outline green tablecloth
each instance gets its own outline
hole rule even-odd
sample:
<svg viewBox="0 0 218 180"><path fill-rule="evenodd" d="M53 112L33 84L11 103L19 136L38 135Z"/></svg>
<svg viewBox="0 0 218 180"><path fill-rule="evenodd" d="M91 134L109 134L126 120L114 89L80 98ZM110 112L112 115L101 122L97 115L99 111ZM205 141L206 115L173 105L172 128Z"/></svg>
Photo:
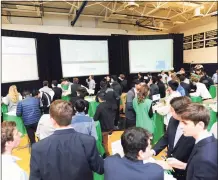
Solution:
<svg viewBox="0 0 218 180"><path fill-rule="evenodd" d="M89 108L88 113L90 117L94 117L97 107L99 104L99 102L91 101L93 102L89 102Z"/></svg>
<svg viewBox="0 0 218 180"><path fill-rule="evenodd" d="M211 129L211 128L216 121L217 123L218 118L217 120L217 113L212 110L210 110L210 121L208 126L207 129L209 132Z"/></svg>
<svg viewBox="0 0 218 180"><path fill-rule="evenodd" d="M154 131L152 143L153 145L157 143L159 139L163 136L164 132L164 117L160 115L157 113L155 113L154 115L154 119L153 117L155 124L155 129Z"/></svg>
<svg viewBox="0 0 218 180"><path fill-rule="evenodd" d="M201 97L197 97L191 96L191 98L192 102L197 103L202 103L202 98Z"/></svg>
<svg viewBox="0 0 218 180"><path fill-rule="evenodd" d="M215 85L211 85L209 89L210 95L211 93L212 98L215 98L217 93L216 90L217 92L217 87Z"/></svg>

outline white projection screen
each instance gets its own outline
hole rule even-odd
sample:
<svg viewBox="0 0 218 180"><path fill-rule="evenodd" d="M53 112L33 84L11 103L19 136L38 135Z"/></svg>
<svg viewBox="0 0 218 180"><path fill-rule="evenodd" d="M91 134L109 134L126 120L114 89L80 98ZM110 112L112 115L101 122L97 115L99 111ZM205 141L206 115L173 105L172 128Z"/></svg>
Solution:
<svg viewBox="0 0 218 180"><path fill-rule="evenodd" d="M68 77L96 75L100 75L109 74L108 53L108 44L107 40L65 40L61 39L60 42L62 69L63 77Z"/></svg>
<svg viewBox="0 0 218 180"><path fill-rule="evenodd" d="M171 39L162 39L160 40L130 40L129 43L129 61L130 73L147 72L160 72L161 70L165 70L165 71L173 69L173 40Z"/></svg>
<svg viewBox="0 0 218 180"><path fill-rule="evenodd" d="M34 38L25 38L11 37L3 36L2 39L2 83L17 82L26 81L37 80L39 79L38 74L37 56L36 53L36 42Z"/></svg>

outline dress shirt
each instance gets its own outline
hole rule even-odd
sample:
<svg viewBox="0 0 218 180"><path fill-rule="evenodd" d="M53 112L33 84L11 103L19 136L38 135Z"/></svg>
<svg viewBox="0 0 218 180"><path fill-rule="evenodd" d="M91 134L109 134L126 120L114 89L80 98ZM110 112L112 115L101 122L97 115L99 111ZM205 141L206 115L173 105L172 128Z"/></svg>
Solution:
<svg viewBox="0 0 218 180"><path fill-rule="evenodd" d="M180 125L178 125L177 130L175 136L174 143L174 147L175 147L180 138L183 134L183 131Z"/></svg>
<svg viewBox="0 0 218 180"><path fill-rule="evenodd" d="M16 162L17 160L21 160L20 159L16 157L11 155L3 154L2 157L2 180L28 180L28 177L25 171L19 167L17 163Z"/></svg>
<svg viewBox="0 0 218 180"><path fill-rule="evenodd" d="M89 82L88 80L88 78L86 81L88 85L88 88L94 90L95 88L95 84L96 84L94 80L92 78Z"/></svg>
<svg viewBox="0 0 218 180"><path fill-rule="evenodd" d="M212 136L212 134L208 132L205 132L203 133L196 139L195 144L196 144L202 140L207 138L211 136Z"/></svg>
<svg viewBox="0 0 218 180"><path fill-rule="evenodd" d="M50 114L43 114L40 119L37 127L36 136L41 140L51 135L55 130L54 125L53 127L52 120L50 118Z"/></svg>
<svg viewBox="0 0 218 180"><path fill-rule="evenodd" d="M218 74L216 73L214 74L213 74L212 78L215 84L218 84Z"/></svg>
<svg viewBox="0 0 218 180"><path fill-rule="evenodd" d="M198 82L196 84L197 90L196 88L196 92L192 93L190 93L190 96L197 96L198 97L199 96L203 98L201 99L208 99L212 98L207 88L206 88L205 84Z"/></svg>

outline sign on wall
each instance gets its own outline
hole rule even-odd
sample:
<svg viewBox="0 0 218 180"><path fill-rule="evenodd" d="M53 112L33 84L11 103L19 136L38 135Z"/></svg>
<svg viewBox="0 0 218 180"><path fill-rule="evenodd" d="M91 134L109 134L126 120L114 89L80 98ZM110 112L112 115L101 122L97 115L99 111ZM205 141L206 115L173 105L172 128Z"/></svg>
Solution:
<svg viewBox="0 0 218 180"><path fill-rule="evenodd" d="M205 40L205 48L212 47L218 46L217 45L217 38L215 39L211 39Z"/></svg>
<svg viewBox="0 0 218 180"><path fill-rule="evenodd" d="M183 43L188 43L192 42L192 35L188 36L185 36L183 39Z"/></svg>
<svg viewBox="0 0 218 180"><path fill-rule="evenodd" d="M188 50L192 49L192 43L185 43L187 44L183 44L183 50Z"/></svg>
<svg viewBox="0 0 218 180"><path fill-rule="evenodd" d="M196 34L193 35L193 41L197 41L204 40L204 32Z"/></svg>
<svg viewBox="0 0 218 180"><path fill-rule="evenodd" d="M193 42L193 49L205 48L204 47L204 41L196 41L198 42Z"/></svg>
<svg viewBox="0 0 218 180"><path fill-rule="evenodd" d="M218 36L218 29L214 29L216 30L213 30L205 32L205 39L210 39L217 38Z"/></svg>

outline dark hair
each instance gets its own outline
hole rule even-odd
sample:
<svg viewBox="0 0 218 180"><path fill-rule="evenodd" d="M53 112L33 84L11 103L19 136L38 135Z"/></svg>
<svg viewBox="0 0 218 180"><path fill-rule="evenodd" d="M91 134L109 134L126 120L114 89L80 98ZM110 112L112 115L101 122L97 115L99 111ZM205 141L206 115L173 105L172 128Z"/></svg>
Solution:
<svg viewBox="0 0 218 180"><path fill-rule="evenodd" d="M77 78L73 78L73 82L74 84L78 84L79 83L79 79Z"/></svg>
<svg viewBox="0 0 218 180"><path fill-rule="evenodd" d="M37 95L41 92L39 90L33 90L32 93L32 97L38 96Z"/></svg>
<svg viewBox="0 0 218 180"><path fill-rule="evenodd" d="M14 131L16 128L16 123L12 121L5 121L1 123L1 153L2 155L5 151L6 142L11 141L15 140L14 139Z"/></svg>
<svg viewBox="0 0 218 180"><path fill-rule="evenodd" d="M140 88L139 92L137 96L138 102L138 104L143 103L146 98L148 95L149 89L148 85L144 84L140 87Z"/></svg>
<svg viewBox="0 0 218 180"><path fill-rule="evenodd" d="M79 87L77 91L80 95L81 98L83 98L88 95L88 90L87 92L86 88L82 87Z"/></svg>
<svg viewBox="0 0 218 180"><path fill-rule="evenodd" d="M24 90L22 94L23 96L24 97L29 96L31 94L29 90Z"/></svg>
<svg viewBox="0 0 218 180"><path fill-rule="evenodd" d="M133 85L137 85L141 83L141 81L137 79L134 79L132 82Z"/></svg>
<svg viewBox="0 0 218 180"><path fill-rule="evenodd" d="M48 86L49 84L47 80L43 81L43 86Z"/></svg>
<svg viewBox="0 0 218 180"><path fill-rule="evenodd" d="M182 113L186 110L186 106L191 103L192 103L191 99L189 97L185 96L179 96L181 97L176 97L171 100L170 103L170 104L176 113L176 114L180 115Z"/></svg>
<svg viewBox="0 0 218 180"><path fill-rule="evenodd" d="M105 93L104 92L100 92L98 95L98 99L99 97L103 102L105 99Z"/></svg>
<svg viewBox="0 0 218 180"><path fill-rule="evenodd" d="M138 154L141 149L144 153L149 144L148 141L150 141L151 137L151 134L146 130L142 128L138 127L133 127L124 131L124 132L121 137L121 142L124 152L126 158L133 161L137 161Z"/></svg>
<svg viewBox="0 0 218 180"><path fill-rule="evenodd" d="M75 103L75 108L77 112L84 112L86 107L85 102L83 99L78 99Z"/></svg>
<svg viewBox="0 0 218 180"><path fill-rule="evenodd" d="M168 82L169 88L170 86L172 90L175 91L176 91L179 85L179 83L177 81L173 80L172 80Z"/></svg>
<svg viewBox="0 0 218 180"><path fill-rule="evenodd" d="M154 85L157 81L157 77L156 76L152 76L152 82Z"/></svg>
<svg viewBox="0 0 218 180"><path fill-rule="evenodd" d="M101 81L100 84L101 89L102 88L106 88L107 87L107 83L105 81Z"/></svg>
<svg viewBox="0 0 218 180"><path fill-rule="evenodd" d="M52 84L55 86L59 85L58 84L58 81L56 80L52 80Z"/></svg>
<svg viewBox="0 0 218 180"><path fill-rule="evenodd" d="M160 75L157 76L157 81L160 82L162 78L162 76Z"/></svg>
<svg viewBox="0 0 218 180"><path fill-rule="evenodd" d="M183 75L181 75L179 76L180 82L182 82L187 78Z"/></svg>
<svg viewBox="0 0 218 180"><path fill-rule="evenodd" d="M53 102L50 107L50 115L56 122L59 126L66 126L70 125L72 120L73 112L72 104L69 102L62 100L57 100Z"/></svg>
<svg viewBox="0 0 218 180"><path fill-rule="evenodd" d="M120 78L124 79L125 77L125 75L124 74L120 74Z"/></svg>
<svg viewBox="0 0 218 180"><path fill-rule="evenodd" d="M186 109L181 115L182 120L189 120L193 122L194 122L195 125L200 122L202 121L203 122L205 126L204 129L206 129L209 123L210 119L210 114L208 109L202 105L197 103L191 103L186 106Z"/></svg>
<svg viewBox="0 0 218 180"><path fill-rule="evenodd" d="M117 81L117 75L112 75L111 78L112 79L115 81Z"/></svg>

